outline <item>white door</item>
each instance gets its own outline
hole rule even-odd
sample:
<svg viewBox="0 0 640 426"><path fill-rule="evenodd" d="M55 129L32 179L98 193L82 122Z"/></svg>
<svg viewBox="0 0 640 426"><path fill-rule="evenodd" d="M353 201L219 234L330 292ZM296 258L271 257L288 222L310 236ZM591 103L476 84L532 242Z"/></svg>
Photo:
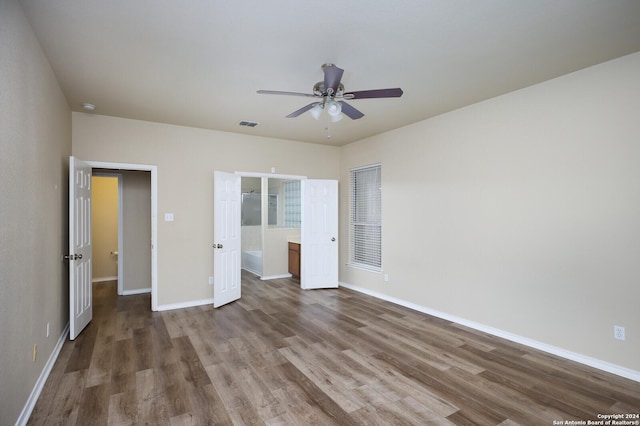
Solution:
<svg viewBox="0 0 640 426"><path fill-rule="evenodd" d="M215 171L214 176L214 282L214 307L218 307L241 298L241 267L240 263L241 255L240 221L241 213L241 177L233 174Z"/></svg>
<svg viewBox="0 0 640 426"><path fill-rule="evenodd" d="M338 182L334 180L316 180L309 179L301 181L302 202L301 239L301 285L302 289L334 288L338 286Z"/></svg>
<svg viewBox="0 0 640 426"><path fill-rule="evenodd" d="M92 319L92 273L91 222L91 182L92 168L88 164L70 156L69 195L69 253L68 257L69 261L70 333L70 339L74 340Z"/></svg>

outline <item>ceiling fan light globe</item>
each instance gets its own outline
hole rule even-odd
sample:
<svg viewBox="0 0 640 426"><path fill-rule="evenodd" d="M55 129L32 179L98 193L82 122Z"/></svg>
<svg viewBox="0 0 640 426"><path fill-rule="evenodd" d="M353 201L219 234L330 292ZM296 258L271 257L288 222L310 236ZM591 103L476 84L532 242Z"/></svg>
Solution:
<svg viewBox="0 0 640 426"><path fill-rule="evenodd" d="M342 114L337 114L339 115L331 116L331 122L337 122L343 119L344 117L344 115Z"/></svg>
<svg viewBox="0 0 640 426"><path fill-rule="evenodd" d="M310 113L315 120L318 120L322 112L323 107L319 104L318 104L310 110Z"/></svg>
<svg viewBox="0 0 640 426"><path fill-rule="evenodd" d="M335 117L340 115L342 109L341 104L332 100L328 102L327 107L328 114L332 117Z"/></svg>

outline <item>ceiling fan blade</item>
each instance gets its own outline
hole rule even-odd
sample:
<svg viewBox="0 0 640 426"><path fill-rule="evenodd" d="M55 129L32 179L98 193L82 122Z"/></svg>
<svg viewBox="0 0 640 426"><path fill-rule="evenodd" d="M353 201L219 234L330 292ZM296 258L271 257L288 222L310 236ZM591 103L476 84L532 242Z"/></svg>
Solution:
<svg viewBox="0 0 640 426"><path fill-rule="evenodd" d="M315 106L320 104L319 102L316 102L309 104L297 110L286 116L288 118L294 118L315 107Z"/></svg>
<svg viewBox="0 0 640 426"><path fill-rule="evenodd" d="M343 101L338 101L341 105L342 109L342 113L343 113L349 117L354 120L362 118L364 114L352 106Z"/></svg>
<svg viewBox="0 0 640 426"><path fill-rule="evenodd" d="M402 88L391 88L387 89L382 89L359 91L344 93L343 97L346 99L355 99L376 98L380 98L401 97L403 93Z"/></svg>
<svg viewBox="0 0 640 426"><path fill-rule="evenodd" d="M303 93L295 92L280 91L264 90L258 90L257 93L260 94L282 95L296 96L309 97L317 97L316 95L312 94Z"/></svg>
<svg viewBox="0 0 640 426"><path fill-rule="evenodd" d="M337 92L344 70L332 64L326 64L322 66L324 73L324 87L325 91L331 88L334 94Z"/></svg>

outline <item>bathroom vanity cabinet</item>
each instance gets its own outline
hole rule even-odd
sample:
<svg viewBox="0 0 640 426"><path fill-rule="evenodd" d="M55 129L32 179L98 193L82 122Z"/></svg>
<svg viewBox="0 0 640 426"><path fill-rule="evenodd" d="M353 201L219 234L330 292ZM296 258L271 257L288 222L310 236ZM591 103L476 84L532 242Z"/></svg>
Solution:
<svg viewBox="0 0 640 426"><path fill-rule="evenodd" d="M300 277L300 243L288 242L288 268L289 272L294 278L299 279Z"/></svg>

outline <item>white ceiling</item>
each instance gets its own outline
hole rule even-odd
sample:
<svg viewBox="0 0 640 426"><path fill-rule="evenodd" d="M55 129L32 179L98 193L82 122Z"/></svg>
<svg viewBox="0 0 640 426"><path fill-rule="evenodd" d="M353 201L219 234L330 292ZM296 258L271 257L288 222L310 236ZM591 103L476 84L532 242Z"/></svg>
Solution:
<svg viewBox="0 0 640 426"><path fill-rule="evenodd" d="M340 145L425 119L461 107L640 50L640 0L327 0L320 2L301 0L22 0L24 8L73 111L81 111L83 102L95 103L100 114L315 143ZM313 84L323 79L322 63L334 63L345 70L342 81L347 91L400 87L405 91L401 98L353 100L349 103L366 114L361 120L344 119L330 126L331 139L327 139L326 118L316 121L308 113L292 119L285 116L310 102L307 98L256 94L259 89L279 90L311 93ZM237 126L242 119L261 123L255 129Z"/></svg>

